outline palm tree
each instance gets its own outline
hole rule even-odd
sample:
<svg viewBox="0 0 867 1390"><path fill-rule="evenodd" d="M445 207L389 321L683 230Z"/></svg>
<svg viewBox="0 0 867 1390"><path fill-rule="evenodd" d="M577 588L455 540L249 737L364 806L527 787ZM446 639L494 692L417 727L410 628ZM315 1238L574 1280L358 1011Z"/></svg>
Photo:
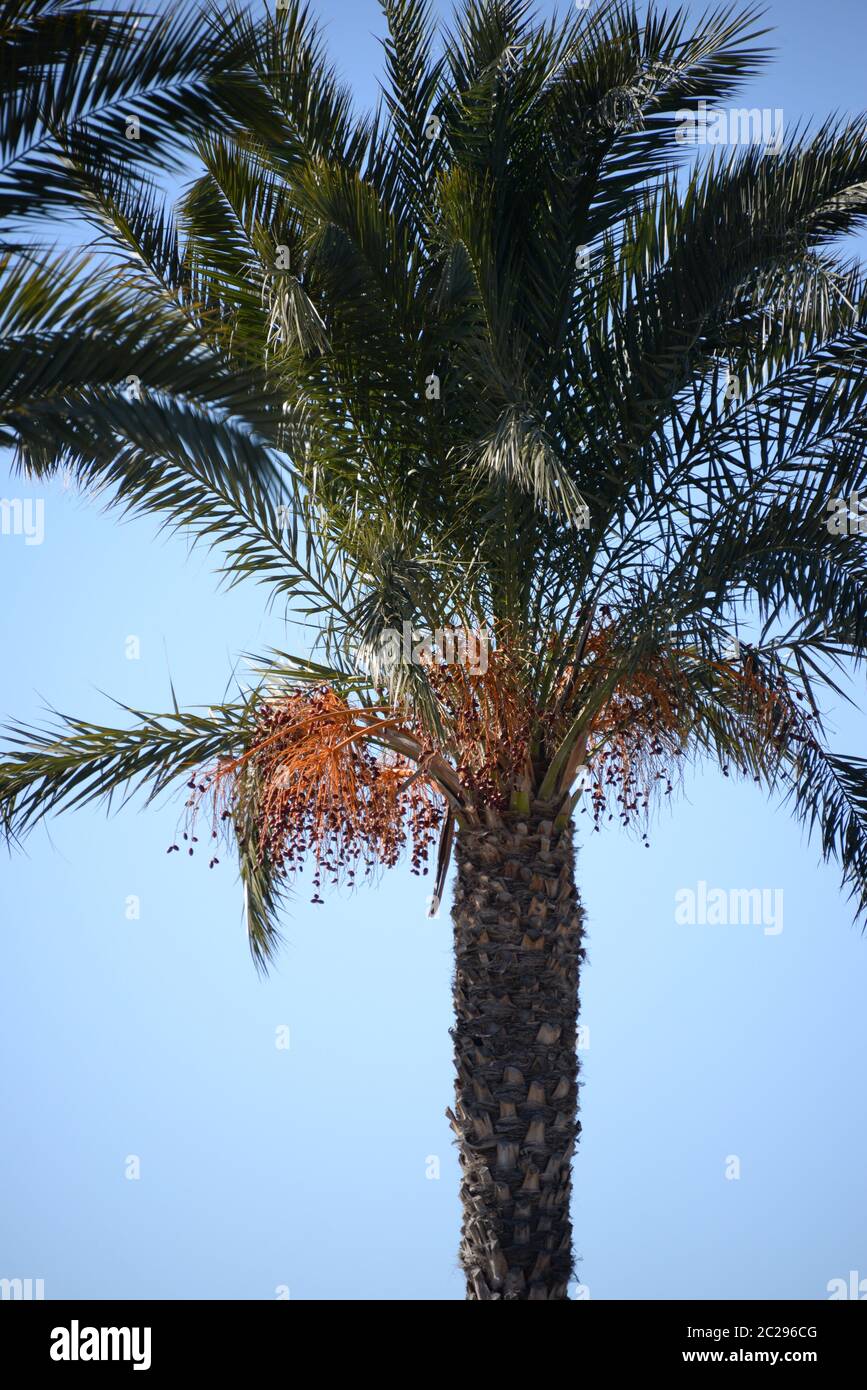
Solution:
<svg viewBox="0 0 867 1390"><path fill-rule="evenodd" d="M53 382L34 408L5 413L21 466L43 477L64 466L129 511L152 514L221 548L228 583L252 579L317 633L308 653L263 652L253 686L209 710L138 712L119 729L60 715L46 728L12 725L0 774L0 807L11 840L56 809L186 782L190 832L228 838L238 854L252 954L264 968L278 944L280 909L299 867L312 866L314 890L395 862L408 842L418 873L438 836L431 904L439 903L454 848L456 1102L452 1118L462 1164L463 1262L469 1299L565 1299L573 1265L569 1173L578 1130L576 1032L583 914L575 878L574 825L616 817L639 832L686 762L709 759L783 797L839 863L859 914L867 905L867 764L826 747L821 701L867 650L864 558L837 520L865 480L867 308L863 275L836 247L867 215L867 122L829 122L763 149L752 144L678 169L684 114L729 99L766 61L757 11L721 9L690 28L687 15L607 0L562 22L540 23L524 0L462 0L454 28L440 37L427 0L382 0L388 26L382 107L361 119L329 66L311 16L294 0L258 29L240 12L229 21L252 54L244 78L255 97L244 130L201 132L195 146L201 169L173 211L95 145L70 156L92 218L111 242L114 284L136 307L122 361L137 389L125 391L104 371Z"/></svg>

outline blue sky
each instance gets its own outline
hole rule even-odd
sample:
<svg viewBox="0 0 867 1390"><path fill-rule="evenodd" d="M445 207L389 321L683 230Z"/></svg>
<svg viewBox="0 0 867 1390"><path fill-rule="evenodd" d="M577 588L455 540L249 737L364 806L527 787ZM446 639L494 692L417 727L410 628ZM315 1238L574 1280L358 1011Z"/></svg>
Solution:
<svg viewBox="0 0 867 1390"><path fill-rule="evenodd" d="M180 804L166 800L145 810L138 803L109 818L96 808L53 820L0 868L0 1125L0 1277L44 1278L46 1297L274 1298L284 1288L296 1299L459 1299L457 1170L445 1109L452 1099L449 917L425 919L426 884L402 866L376 884L313 908L303 887L285 919L286 946L268 980L257 978L247 951L234 866L167 854ZM575 1166L575 1220L581 1275L593 1298L825 1298L828 1280L867 1270L867 1196L864 1192L867 950L837 881L785 812L768 805L754 787L699 771L651 835L651 850L612 831L590 836L579 822L579 878L589 918L589 962L582 985L584 1134ZM117 718L104 692L139 708L168 708L170 676L181 704L219 700L240 656L283 637L256 588L219 593L207 554L158 533L153 522L122 523L58 484L27 494L45 499L44 544L0 536L3 603L0 714L37 721L45 704L108 723ZM768 7L779 58L748 93L750 104L784 109L787 126L810 114L860 109L867 17L854 0L776 0ZM784 930L773 936L758 926L677 925L674 893L700 883L784 890ZM382 23L374 0L317 0L337 63L364 102L373 96ZM864 717L841 708L832 720L837 747L863 753ZM2 495L22 496L21 483L2 476ZM140 658L127 659L129 636L139 638Z"/></svg>

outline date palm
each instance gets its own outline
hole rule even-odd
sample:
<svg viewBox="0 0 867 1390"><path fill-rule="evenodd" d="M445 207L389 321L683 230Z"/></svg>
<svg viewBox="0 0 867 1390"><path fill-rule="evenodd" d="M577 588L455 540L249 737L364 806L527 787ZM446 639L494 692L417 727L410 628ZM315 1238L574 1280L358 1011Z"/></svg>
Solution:
<svg viewBox="0 0 867 1390"><path fill-rule="evenodd" d="M93 343L123 341L121 390L117 360L53 382L35 403L3 414L21 466L41 476L65 466L129 511L152 514L221 548L227 582L255 581L317 632L311 651L261 653L256 681L235 700L204 710L139 713L119 729L58 715L48 728L11 726L0 772L0 804L14 840L51 810L186 782L189 814L226 833L237 849L252 953L264 967L276 948L285 892L306 860L319 887L395 860L409 840L417 870L438 837L431 898L438 903L454 851L456 1101L452 1117L462 1163L463 1262L469 1299L565 1299L572 1269L571 1162L578 1130L576 1032L583 915L575 876L574 825L614 817L639 830L687 761L710 760L781 795L839 863L859 914L867 904L867 764L829 750L822 729L823 700L867 650L864 560L857 540L828 525L828 504L866 485L867 304L862 273L838 248L867 215L867 122L830 122L767 149L749 145L678 168L680 113L730 99L766 60L756 11L718 10L691 28L686 15L609 0L546 25L520 0L462 0L453 29L440 36L426 0L383 0L388 27L381 109L357 119L304 8L292 2L258 29L239 12L230 25L248 47L249 118L243 130L199 134L197 176L171 211L94 145L70 153L75 179L115 258L111 280L95 288ZM411 660L394 631L423 638Z"/></svg>

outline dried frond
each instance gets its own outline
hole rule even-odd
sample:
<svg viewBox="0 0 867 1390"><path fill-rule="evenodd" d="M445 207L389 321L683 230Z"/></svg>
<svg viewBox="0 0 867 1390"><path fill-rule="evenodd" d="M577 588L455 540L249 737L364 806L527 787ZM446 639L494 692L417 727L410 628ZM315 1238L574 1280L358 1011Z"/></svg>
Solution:
<svg viewBox="0 0 867 1390"><path fill-rule="evenodd" d="M221 761L204 780L189 784L193 790L188 806L194 819L205 794L212 804L212 836L219 822L236 822L252 809L259 827L259 853L273 874L284 877L301 871L310 857L313 862L314 902L322 902L319 892L326 874L334 884L344 880L351 885L360 871L366 874L395 864L410 841L413 873L427 873L426 860L442 816L442 806L424 772L391 751L373 752L372 742L400 723L390 707L360 708L350 706L329 686L298 690L262 704L249 744L240 756Z"/></svg>

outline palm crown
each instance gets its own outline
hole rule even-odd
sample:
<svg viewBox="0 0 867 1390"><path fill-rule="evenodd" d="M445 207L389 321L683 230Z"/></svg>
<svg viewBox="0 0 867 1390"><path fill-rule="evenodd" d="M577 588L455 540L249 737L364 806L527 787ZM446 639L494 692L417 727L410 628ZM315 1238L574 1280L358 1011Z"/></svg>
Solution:
<svg viewBox="0 0 867 1390"><path fill-rule="evenodd" d="M52 730L15 729L0 783L8 831L15 835L51 808L147 781L154 789L200 768L221 793L239 845L253 949L263 959L271 947L287 857L261 827L269 796L291 820L312 804L310 837L319 846L339 786L349 824L328 830L337 859L356 829L375 857L403 818L420 819L423 848L437 815L421 806L428 786L445 802L438 893L453 827L553 796L566 817L590 779L597 818L610 791L627 821L684 754L704 753L785 791L839 859L863 908L867 886L865 766L822 747L818 689L844 660L862 657L866 637L861 549L827 527L827 503L864 482L865 298L861 275L833 246L867 211L867 126L859 120L675 170L677 114L730 97L764 60L754 11L718 11L689 33L684 13L646 15L617 0L543 26L521 0L467 0L440 47L426 0L387 0L386 80L378 113L359 120L326 61L311 17L295 2L258 26L240 12L228 17L248 119L198 134L202 170L172 213L141 185L142 166L96 132L62 131L67 180L114 261L111 269L7 264L3 291L7 361L27 342L27 365L5 393L4 428L24 468L42 476L64 465L129 509L153 512L224 547L228 581L254 578L317 627L316 660L271 652L261 659L262 686L218 710L150 716L122 731L71 720ZM406 660L382 635L407 624L416 636L458 626L490 646L485 672ZM742 621L752 621L754 640L727 646Z"/></svg>

